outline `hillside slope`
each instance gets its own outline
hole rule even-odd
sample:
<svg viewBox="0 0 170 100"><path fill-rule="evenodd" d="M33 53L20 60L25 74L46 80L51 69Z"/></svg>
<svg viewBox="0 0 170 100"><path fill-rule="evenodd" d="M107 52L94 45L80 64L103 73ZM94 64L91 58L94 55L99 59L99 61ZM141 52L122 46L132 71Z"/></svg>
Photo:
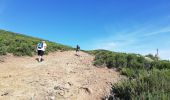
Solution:
<svg viewBox="0 0 170 100"><path fill-rule="evenodd" d="M18 56L24 56L26 55L31 56L35 54L36 53L35 51L37 43L41 41L42 39L37 38L28 36L21 34L11 32L3 30L0 30L0 55L4 55L8 53L11 53ZM48 47L46 51L46 53L51 52L57 51L60 50L65 51L69 50L73 50L73 48L71 47L56 43L48 41L49 40L46 40Z"/></svg>
<svg viewBox="0 0 170 100"><path fill-rule="evenodd" d="M57 52L51 53L47 56L45 56L45 61L41 63L37 63L35 55L34 57L18 57L10 55L4 57L5 62L0 63L0 100L98 100L110 93L111 84L118 82L120 79L120 74L115 71L111 69L103 68L98 68L93 65L93 58L95 57L83 52L80 52L80 57L76 56L74 51L67 51L63 52Z"/></svg>
<svg viewBox="0 0 170 100"><path fill-rule="evenodd" d="M102 66L103 65L108 67L109 68L117 68L122 75L125 75L127 80L122 81L118 84L113 84L112 90L111 92L112 96L110 96L109 100L115 99L122 100L140 100L141 98L144 100L170 100L170 84L169 86L170 78L170 61L166 60L162 60L157 57L150 54L145 56L138 54L131 54L118 52L114 52L105 50L96 50L88 52L94 55L95 55L94 64L94 65L98 66Z"/></svg>

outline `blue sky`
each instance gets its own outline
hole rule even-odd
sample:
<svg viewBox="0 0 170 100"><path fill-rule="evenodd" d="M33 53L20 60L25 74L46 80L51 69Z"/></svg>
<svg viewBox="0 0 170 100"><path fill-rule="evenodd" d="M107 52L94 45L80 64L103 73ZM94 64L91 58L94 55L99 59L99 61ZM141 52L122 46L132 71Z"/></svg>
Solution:
<svg viewBox="0 0 170 100"><path fill-rule="evenodd" d="M142 54L146 54L150 53L155 54L158 47L160 52L160 57L163 59L170 59L170 0L0 0L0 29L10 30L14 32L23 33L27 35L38 37L50 40L56 42L72 46L79 44L81 48L86 50L97 49L106 49L119 52L138 53Z"/></svg>

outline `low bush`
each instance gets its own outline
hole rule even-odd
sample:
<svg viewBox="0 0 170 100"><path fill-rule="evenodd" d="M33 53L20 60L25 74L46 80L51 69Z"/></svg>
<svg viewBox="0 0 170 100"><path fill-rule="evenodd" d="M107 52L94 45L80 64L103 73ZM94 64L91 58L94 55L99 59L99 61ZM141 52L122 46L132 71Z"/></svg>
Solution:
<svg viewBox="0 0 170 100"><path fill-rule="evenodd" d="M117 98L125 100L132 100L130 99L137 100L141 99L144 100L168 100L170 97L170 88L169 84L170 78L170 71L169 69L163 70L153 69L149 71L139 71L140 73L138 74L143 74L133 79L131 79L125 80L118 84L113 85L112 92L113 95L114 93L114 97Z"/></svg>
<svg viewBox="0 0 170 100"><path fill-rule="evenodd" d="M119 68L121 74L127 76L127 79L117 84L114 84L112 90L110 98L114 98L117 100L165 100L169 100L170 98L170 84L169 86L170 78L170 61L163 60L159 60L151 55L147 56L151 58L151 60L147 58L147 60L144 56L137 54L132 54L120 53L103 50L96 50L94 51L89 51L91 55L92 54L95 55L95 59L94 64L97 65L101 65L105 64L108 68Z"/></svg>
<svg viewBox="0 0 170 100"><path fill-rule="evenodd" d="M31 56L35 54L36 52L36 46L38 43L39 42L43 40L41 39L32 37L21 34L19 34L3 30L0 30L0 55L4 55L8 53L11 53L17 56ZM73 48L71 47L60 44L59 44L52 42L46 40L47 45L47 49L45 53L48 54L49 52L53 52L59 50L65 51L69 50L73 50Z"/></svg>

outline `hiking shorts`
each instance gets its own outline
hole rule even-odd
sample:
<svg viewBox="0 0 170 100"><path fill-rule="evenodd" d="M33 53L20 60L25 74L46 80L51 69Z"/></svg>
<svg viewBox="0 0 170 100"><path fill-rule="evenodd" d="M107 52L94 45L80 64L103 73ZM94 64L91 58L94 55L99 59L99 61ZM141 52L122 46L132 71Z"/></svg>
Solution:
<svg viewBox="0 0 170 100"><path fill-rule="evenodd" d="M43 56L44 55L44 51L40 50L38 50L38 56Z"/></svg>

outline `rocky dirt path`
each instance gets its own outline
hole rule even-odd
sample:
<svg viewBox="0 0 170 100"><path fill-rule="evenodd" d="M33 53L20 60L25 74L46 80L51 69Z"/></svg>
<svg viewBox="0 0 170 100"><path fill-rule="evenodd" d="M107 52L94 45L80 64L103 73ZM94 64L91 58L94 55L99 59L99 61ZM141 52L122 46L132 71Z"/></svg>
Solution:
<svg viewBox="0 0 170 100"><path fill-rule="evenodd" d="M80 56L76 56L74 51L67 51L65 52L58 52L52 53L47 56L44 56L45 61L39 64L36 60L35 61L36 57L20 57L6 56L4 62L0 62L0 100L99 100L106 95L108 95L111 88L111 84L120 81L120 74L115 71L110 69L104 68L98 68L92 65L94 57L84 52L80 52Z"/></svg>

